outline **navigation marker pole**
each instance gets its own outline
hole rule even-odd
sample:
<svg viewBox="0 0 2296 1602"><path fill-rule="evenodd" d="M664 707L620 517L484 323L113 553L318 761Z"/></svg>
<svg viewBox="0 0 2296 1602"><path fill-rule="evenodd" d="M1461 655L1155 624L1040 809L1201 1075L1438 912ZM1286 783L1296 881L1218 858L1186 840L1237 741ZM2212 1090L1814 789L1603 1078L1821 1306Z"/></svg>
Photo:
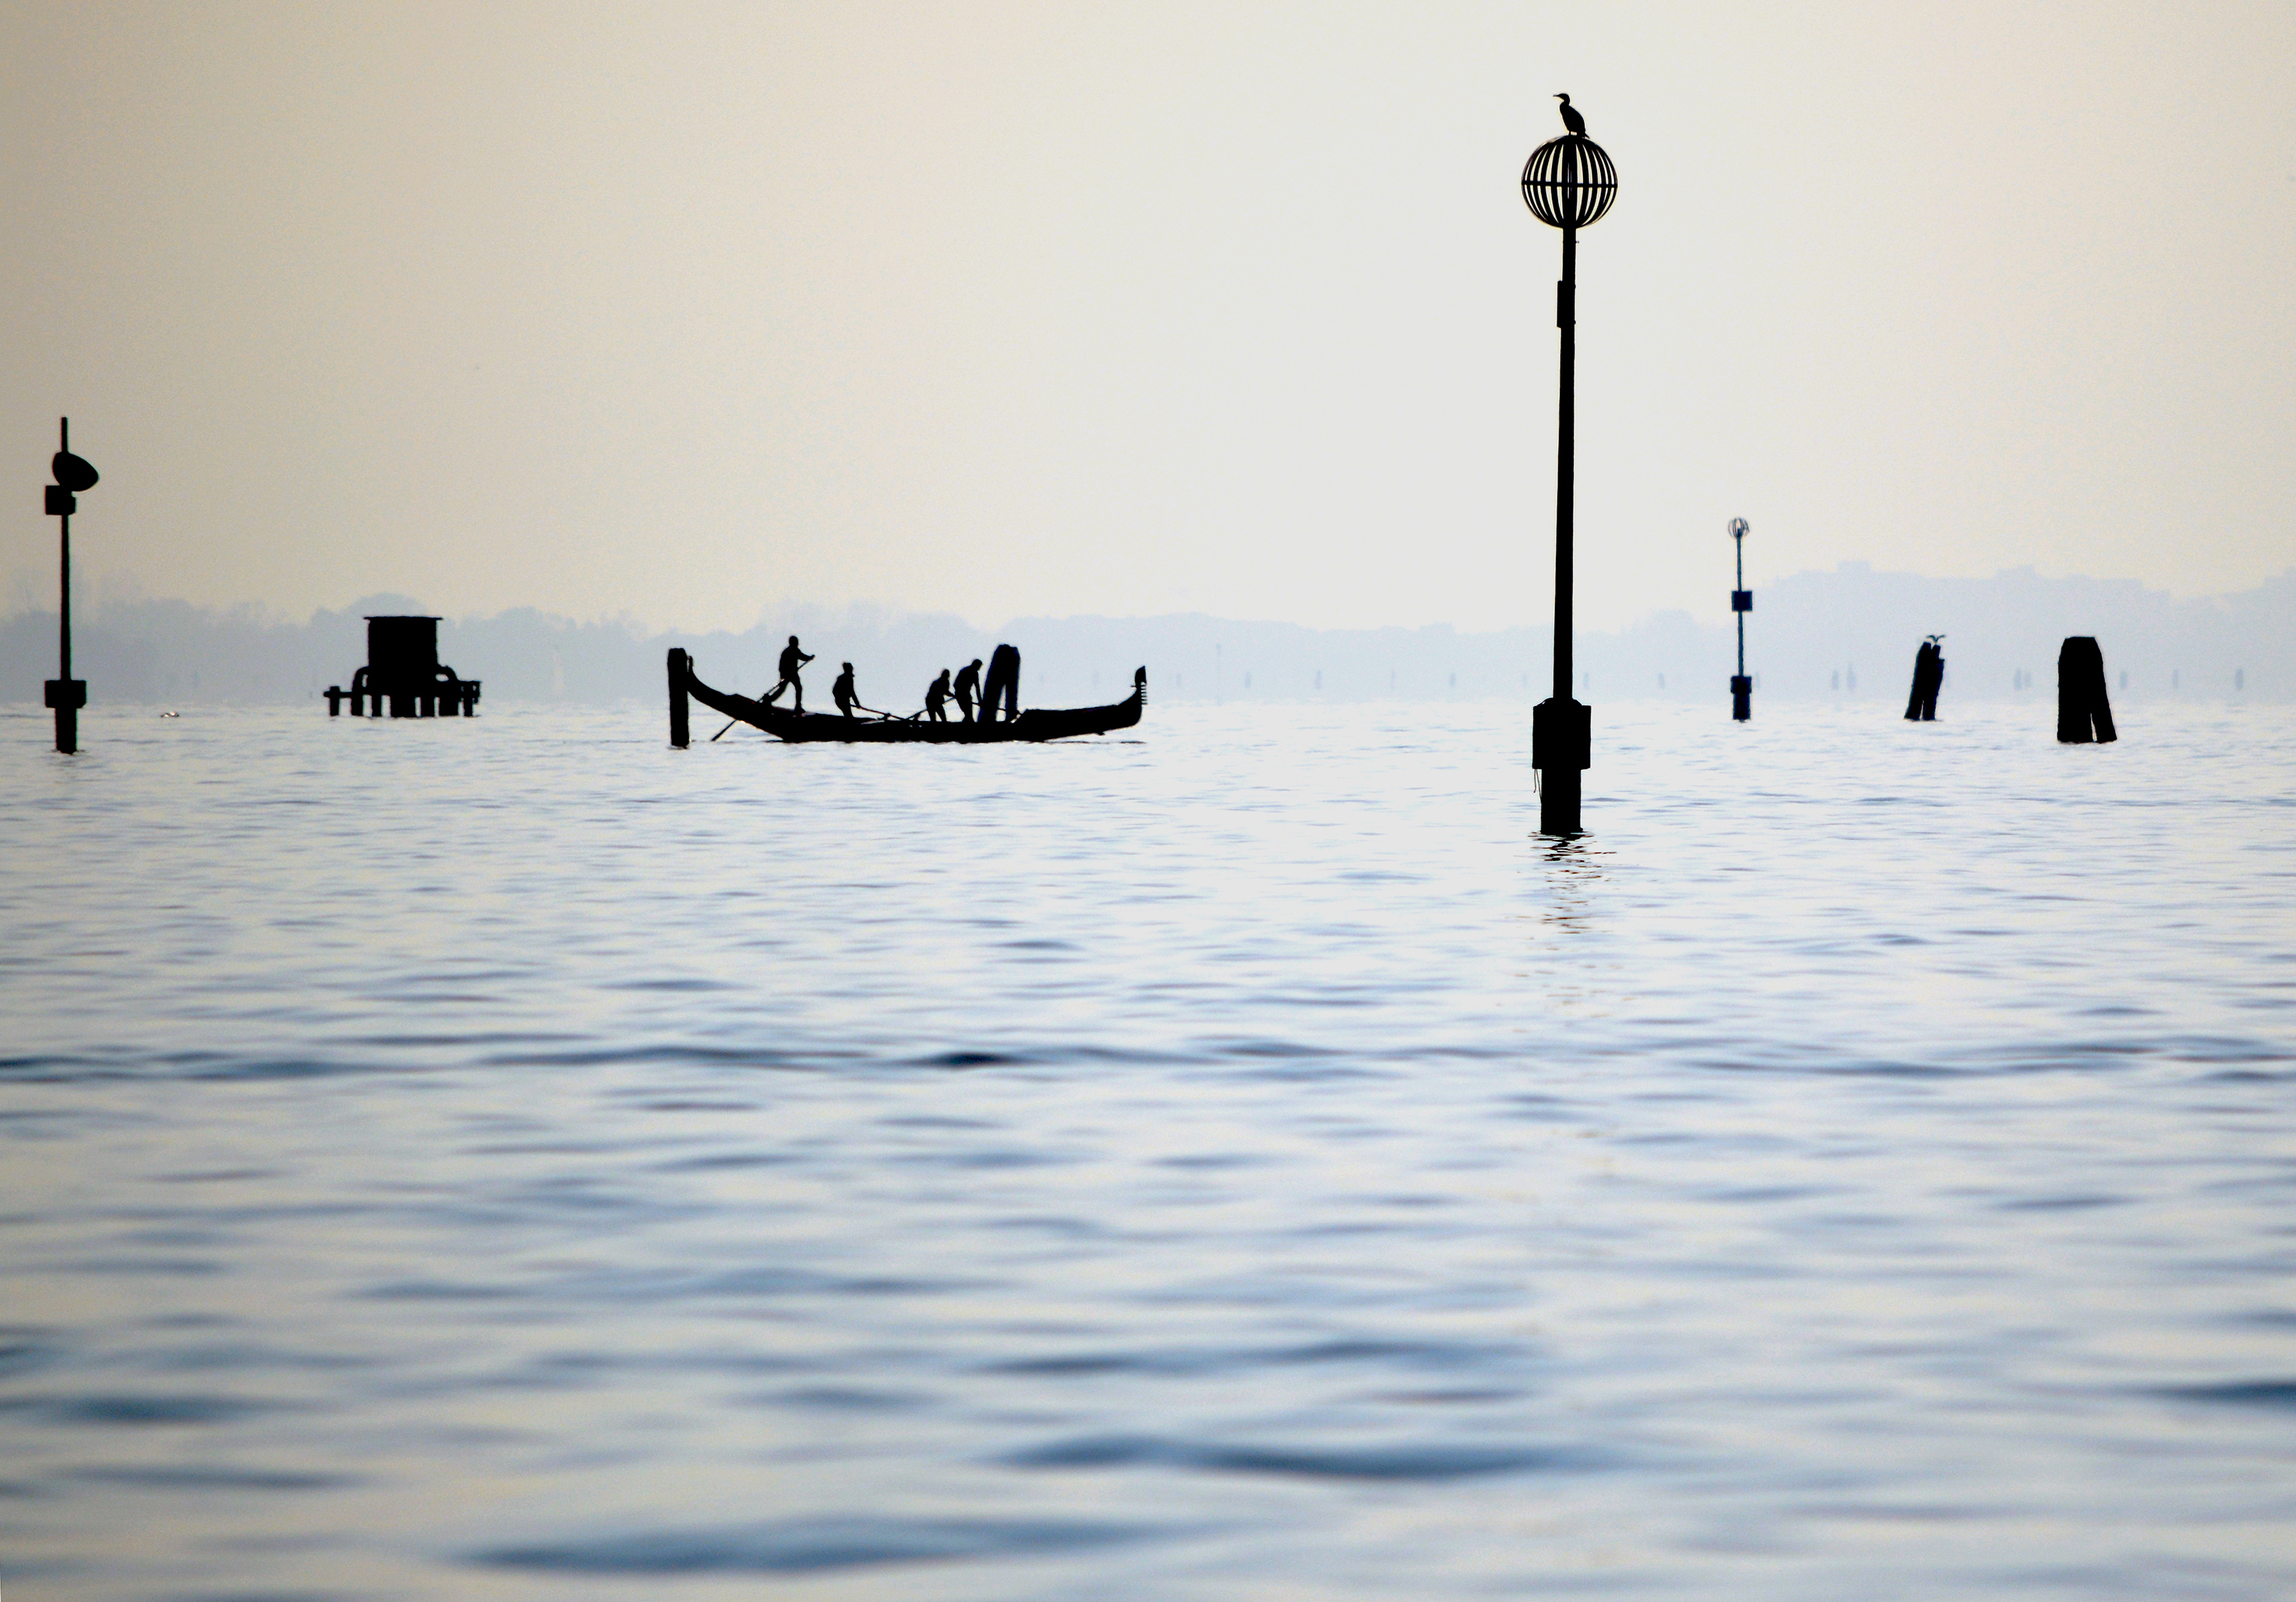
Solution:
<svg viewBox="0 0 2296 1602"><path fill-rule="evenodd" d="M1751 527L1743 518L1733 518L1727 530L1736 545L1736 587L1732 593L1732 609L1735 616L1737 637L1737 671L1731 682L1734 720L1750 721L1752 682L1746 673L1744 628L1746 614L1751 611L1752 596L1743 584L1742 540Z"/></svg>
<svg viewBox="0 0 2296 1602"><path fill-rule="evenodd" d="M100 477L92 464L70 452L69 417L60 418L60 448L51 463L55 483L45 489L45 513L60 519L60 677L45 683L45 705L54 711L55 750L68 755L77 752L78 712L86 702L86 684L72 677L70 616L70 517L75 510L77 494L93 487Z"/></svg>
<svg viewBox="0 0 2296 1602"><path fill-rule="evenodd" d="M1583 118L1560 95L1568 134L1537 148L1522 170L1521 189L1526 204L1540 220L1562 230L1562 277L1558 284L1556 318L1561 335L1556 497L1555 580L1552 696L1534 708L1533 765L1540 773L1540 833L1569 836L1580 833L1581 775L1591 763L1591 712L1571 695L1575 416L1575 307L1577 233L1605 215L1615 197L1618 181L1611 159L1585 135Z"/></svg>

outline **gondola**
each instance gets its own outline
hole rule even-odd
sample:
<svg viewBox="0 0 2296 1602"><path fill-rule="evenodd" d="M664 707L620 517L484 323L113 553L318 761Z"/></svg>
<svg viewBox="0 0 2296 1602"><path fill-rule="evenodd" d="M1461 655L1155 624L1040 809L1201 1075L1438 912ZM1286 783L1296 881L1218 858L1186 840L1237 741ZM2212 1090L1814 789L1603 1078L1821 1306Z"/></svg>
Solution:
<svg viewBox="0 0 2296 1602"><path fill-rule="evenodd" d="M1100 707L1023 710L1010 720L936 722L919 715L901 719L881 714L849 717L836 713L803 713L712 688L694 676L688 653L673 650L669 664L673 744L684 744L686 721L684 697L788 742L906 743L961 743L1034 742L1109 732L1136 726L1140 720L1146 695L1144 666L1136 670L1132 694L1120 702Z"/></svg>

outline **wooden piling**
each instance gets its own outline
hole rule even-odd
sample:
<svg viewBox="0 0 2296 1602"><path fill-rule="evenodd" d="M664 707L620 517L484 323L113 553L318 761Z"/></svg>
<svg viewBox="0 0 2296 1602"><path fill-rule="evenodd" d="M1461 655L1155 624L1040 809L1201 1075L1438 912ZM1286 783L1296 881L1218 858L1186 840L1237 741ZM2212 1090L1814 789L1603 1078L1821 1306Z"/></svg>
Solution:
<svg viewBox="0 0 2296 1602"><path fill-rule="evenodd" d="M668 650L667 662L668 686L670 743L673 748L685 749L690 745L689 702L687 686L690 661L687 653L677 647Z"/></svg>
<svg viewBox="0 0 2296 1602"><path fill-rule="evenodd" d="M1933 637L1923 641L1917 650L1907 707L1905 715L1906 720L1933 721L1936 716L1936 703L1941 686L1945 665L1937 639Z"/></svg>
<svg viewBox="0 0 2296 1602"><path fill-rule="evenodd" d="M2059 695L2057 736L2059 743L2111 743L2118 738L2109 703L2104 667L2099 645L2093 637L2068 637L2063 641L2058 661Z"/></svg>

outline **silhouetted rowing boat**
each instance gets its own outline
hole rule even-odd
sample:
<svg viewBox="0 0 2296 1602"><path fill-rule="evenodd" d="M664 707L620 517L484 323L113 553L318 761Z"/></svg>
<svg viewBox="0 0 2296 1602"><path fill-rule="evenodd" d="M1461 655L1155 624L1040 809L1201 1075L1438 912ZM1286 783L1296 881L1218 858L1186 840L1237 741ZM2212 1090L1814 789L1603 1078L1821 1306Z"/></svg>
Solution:
<svg viewBox="0 0 2296 1602"><path fill-rule="evenodd" d="M695 677L686 653L673 652L671 670L673 743L684 744L685 721L682 694L727 717L790 742L835 741L873 743L964 743L1036 742L1131 727L1139 722L1145 699L1145 668L1136 669L1133 693L1121 702L1100 707L1023 710L1012 720L993 722L933 721L922 717L849 717L834 713L801 713L747 697L716 690Z"/></svg>

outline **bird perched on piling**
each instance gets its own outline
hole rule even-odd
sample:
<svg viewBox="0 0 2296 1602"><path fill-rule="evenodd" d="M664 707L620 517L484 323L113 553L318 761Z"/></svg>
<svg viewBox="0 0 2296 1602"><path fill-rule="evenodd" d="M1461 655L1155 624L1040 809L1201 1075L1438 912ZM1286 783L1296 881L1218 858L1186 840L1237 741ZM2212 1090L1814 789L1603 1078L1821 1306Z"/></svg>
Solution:
<svg viewBox="0 0 2296 1602"><path fill-rule="evenodd" d="M1570 134L1583 136L1587 133L1585 119L1582 114L1570 106L1569 94L1560 94L1554 96L1561 102L1560 113L1567 129Z"/></svg>

